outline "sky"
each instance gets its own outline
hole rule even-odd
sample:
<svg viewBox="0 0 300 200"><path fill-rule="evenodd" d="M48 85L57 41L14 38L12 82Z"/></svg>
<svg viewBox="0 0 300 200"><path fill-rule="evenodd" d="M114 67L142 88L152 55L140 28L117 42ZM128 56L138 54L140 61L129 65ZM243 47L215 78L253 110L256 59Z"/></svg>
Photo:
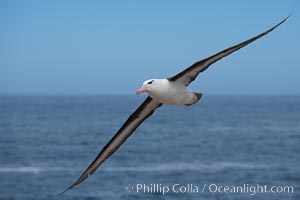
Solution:
<svg viewBox="0 0 300 200"><path fill-rule="evenodd" d="M230 46L254 36L273 26L292 13L291 17L277 29L264 37L216 63L198 77L189 87L195 91L209 94L300 95L300 49L299 45L300 25L300 0L263 0L239 1L233 0L223 1L219 0L161 1L157 0L147 1L114 1L75 1L54 0L44 1L18 1L1 0L0 8L0 95L65 95L134 94L144 81L151 78L165 78L173 76L196 62Z"/></svg>

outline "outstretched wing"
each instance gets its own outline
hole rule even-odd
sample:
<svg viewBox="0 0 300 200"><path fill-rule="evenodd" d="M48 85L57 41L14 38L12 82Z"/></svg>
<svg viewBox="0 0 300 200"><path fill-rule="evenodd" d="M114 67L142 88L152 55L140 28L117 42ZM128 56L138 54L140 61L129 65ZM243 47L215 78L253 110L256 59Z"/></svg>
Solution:
<svg viewBox="0 0 300 200"><path fill-rule="evenodd" d="M93 174L100 165L111 155L119 148L122 144L139 126L143 121L153 114L156 108L160 107L163 103L159 103L150 97L148 96L147 98L139 107L127 120L123 125L113 137L106 145L101 151L91 164L89 166L75 182L63 192L58 195L60 195L87 179L89 175Z"/></svg>
<svg viewBox="0 0 300 200"><path fill-rule="evenodd" d="M212 64L234 52L260 38L272 31L284 22L286 21L286 20L289 16L276 25L268 30L258 35L243 42L228 48L222 51L202 60L198 61L188 68L174 76L170 78L167 79L171 81L176 81L181 83L187 86L194 80L197 78L198 74L204 71Z"/></svg>

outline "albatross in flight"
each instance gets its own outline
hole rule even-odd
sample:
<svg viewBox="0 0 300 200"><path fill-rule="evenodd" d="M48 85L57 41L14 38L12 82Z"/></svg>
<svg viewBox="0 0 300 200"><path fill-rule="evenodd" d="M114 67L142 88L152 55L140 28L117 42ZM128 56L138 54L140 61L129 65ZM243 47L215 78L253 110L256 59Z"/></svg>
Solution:
<svg viewBox="0 0 300 200"><path fill-rule="evenodd" d="M283 20L275 26L260 34L243 42L228 48L195 63L186 69L172 77L164 79L151 79L144 82L141 88L136 91L136 94L147 93L149 95L141 105L133 112L122 126L112 138L104 147L94 160L76 181L61 194L72 188L87 179L89 175L93 174L99 166L121 146L125 141L139 126L142 122L152 115L157 108L164 104L175 105L184 105L189 106L195 104L201 98L202 94L194 92L187 87L191 82L195 80L199 73L203 72L211 65L226 56L234 52L271 32L280 25L285 22L288 17Z"/></svg>

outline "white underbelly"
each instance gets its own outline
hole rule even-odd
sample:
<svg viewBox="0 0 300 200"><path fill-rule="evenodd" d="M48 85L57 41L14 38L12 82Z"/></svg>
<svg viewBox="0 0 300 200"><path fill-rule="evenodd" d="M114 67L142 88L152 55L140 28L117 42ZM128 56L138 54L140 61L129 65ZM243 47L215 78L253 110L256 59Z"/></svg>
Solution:
<svg viewBox="0 0 300 200"><path fill-rule="evenodd" d="M170 82L166 80L167 82L161 86L160 90L159 88L159 93L155 94L150 94L150 96L154 98L158 101L162 103L169 104L169 105L182 104L182 105L191 104L195 101L195 97L196 98L194 94L190 89L183 85L179 83L175 82Z"/></svg>

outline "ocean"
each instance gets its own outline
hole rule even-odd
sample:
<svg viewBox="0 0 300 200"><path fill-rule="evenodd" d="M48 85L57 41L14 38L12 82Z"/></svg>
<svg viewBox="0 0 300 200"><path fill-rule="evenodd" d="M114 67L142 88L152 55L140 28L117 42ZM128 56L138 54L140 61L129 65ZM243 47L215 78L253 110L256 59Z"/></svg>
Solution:
<svg viewBox="0 0 300 200"><path fill-rule="evenodd" d="M227 200L244 199L279 199L300 199L300 96L266 96L204 95L198 103L192 106L162 106L132 134L126 142L92 175L84 182L60 196L56 196L73 183L94 159L98 153L128 117L142 102L145 97L125 96L0 96L0 200L56 200L133 199L192 199L223 199Z"/></svg>

